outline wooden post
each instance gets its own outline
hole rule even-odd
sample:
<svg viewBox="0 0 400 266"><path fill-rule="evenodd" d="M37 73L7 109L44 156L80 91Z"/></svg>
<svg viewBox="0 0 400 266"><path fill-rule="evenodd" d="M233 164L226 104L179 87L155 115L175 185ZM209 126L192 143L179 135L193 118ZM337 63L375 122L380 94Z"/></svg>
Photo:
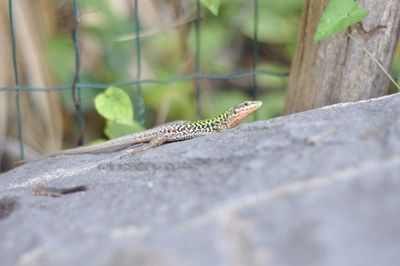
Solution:
<svg viewBox="0 0 400 266"><path fill-rule="evenodd" d="M322 0L306 0L302 21L298 45L291 69L286 99L285 113L293 113L337 103L355 101L382 96L386 94L389 80L379 67L345 32L337 34L332 37L317 44L313 39L314 34L324 7ZM351 27L350 32L354 38L378 60L386 70L390 70L400 30L400 0L360 0L356 3L370 11L369 15L361 22Z"/></svg>

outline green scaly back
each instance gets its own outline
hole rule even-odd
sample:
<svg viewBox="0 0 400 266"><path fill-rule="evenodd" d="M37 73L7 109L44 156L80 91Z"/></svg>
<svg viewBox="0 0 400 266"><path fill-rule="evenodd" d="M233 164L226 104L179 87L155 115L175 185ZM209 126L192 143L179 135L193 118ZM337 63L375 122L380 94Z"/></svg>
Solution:
<svg viewBox="0 0 400 266"><path fill-rule="evenodd" d="M190 127L193 127L197 129L197 130L201 130L202 129L208 131L214 131L218 129L222 126L223 126L226 121L229 114L230 110L228 110L223 113L217 116L208 119L191 122L190 121L187 125Z"/></svg>

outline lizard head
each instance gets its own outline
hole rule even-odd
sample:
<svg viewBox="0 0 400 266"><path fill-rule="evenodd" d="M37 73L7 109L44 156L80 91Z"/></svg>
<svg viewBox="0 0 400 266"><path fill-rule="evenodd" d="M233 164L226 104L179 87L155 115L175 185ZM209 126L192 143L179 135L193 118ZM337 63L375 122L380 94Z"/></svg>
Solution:
<svg viewBox="0 0 400 266"><path fill-rule="evenodd" d="M261 108L262 102L260 101L247 101L240 104L234 106L227 111L227 124L228 128L232 128L239 124L239 123L251 114L255 112L260 106Z"/></svg>

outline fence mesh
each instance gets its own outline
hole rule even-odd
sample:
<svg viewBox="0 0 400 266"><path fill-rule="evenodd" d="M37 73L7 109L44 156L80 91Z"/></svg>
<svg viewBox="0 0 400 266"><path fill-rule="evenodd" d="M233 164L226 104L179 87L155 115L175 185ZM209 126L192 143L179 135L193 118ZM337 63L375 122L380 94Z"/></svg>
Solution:
<svg viewBox="0 0 400 266"><path fill-rule="evenodd" d="M255 100L258 94L257 75L264 74L271 74L279 76L285 76L289 73L276 73L264 70L258 70L257 66L259 55L258 37L259 11L259 0L253 0L253 20L252 67L251 71L238 71L222 74L204 73L201 69L201 55L200 51L201 35L201 5L200 0L196 0L196 17L194 22L195 32L195 73L183 75L167 79L142 79L141 76L142 65L141 60L141 39L137 37L135 42L136 74L136 79L132 80L124 80L107 84L101 83L95 83L81 82L80 75L80 67L81 63L78 34L79 10L78 0L73 0L73 17L72 38L74 49L75 71L73 78L70 84L64 84L56 86L42 87L37 87L20 84L17 66L17 47L18 43L16 43L13 12L13 0L8 0L9 11L9 20L12 45L12 63L14 72L15 86L0 86L0 91L15 91L16 110L18 122L18 135L20 150L20 157L24 160L24 148L22 136L23 128L21 116L20 91L39 92L45 92L65 90L70 90L76 112L78 126L80 131L79 144L83 145L84 125L81 94L81 89L105 89L111 86L120 86L135 85L134 101L135 115L135 119L143 124L145 111L141 85L145 83L165 84L190 80L194 80L197 111L197 117L202 117L202 110L200 102L201 94L201 89L200 80L204 79L215 80L226 80L250 77L252 81L252 95ZM141 30L139 9L138 4L139 0L134 0L135 13L134 22L134 31L135 35L140 36Z"/></svg>

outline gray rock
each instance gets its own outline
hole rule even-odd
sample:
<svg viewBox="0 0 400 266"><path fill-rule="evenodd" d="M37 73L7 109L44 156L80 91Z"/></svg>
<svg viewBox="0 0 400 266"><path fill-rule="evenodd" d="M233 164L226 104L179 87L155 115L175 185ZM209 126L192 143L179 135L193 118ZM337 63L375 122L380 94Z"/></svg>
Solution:
<svg viewBox="0 0 400 266"><path fill-rule="evenodd" d="M102 265L167 265L209 266L214 265L328 265L398 265L400 261L400 93L378 99L346 104L341 104L270 120L245 124L224 133L183 142L167 144L129 159L118 159L126 151L95 155L59 156L27 164L0 176L0 243L1 265ZM57 188L86 185L88 190L57 197L36 196L31 193L39 183Z"/></svg>

